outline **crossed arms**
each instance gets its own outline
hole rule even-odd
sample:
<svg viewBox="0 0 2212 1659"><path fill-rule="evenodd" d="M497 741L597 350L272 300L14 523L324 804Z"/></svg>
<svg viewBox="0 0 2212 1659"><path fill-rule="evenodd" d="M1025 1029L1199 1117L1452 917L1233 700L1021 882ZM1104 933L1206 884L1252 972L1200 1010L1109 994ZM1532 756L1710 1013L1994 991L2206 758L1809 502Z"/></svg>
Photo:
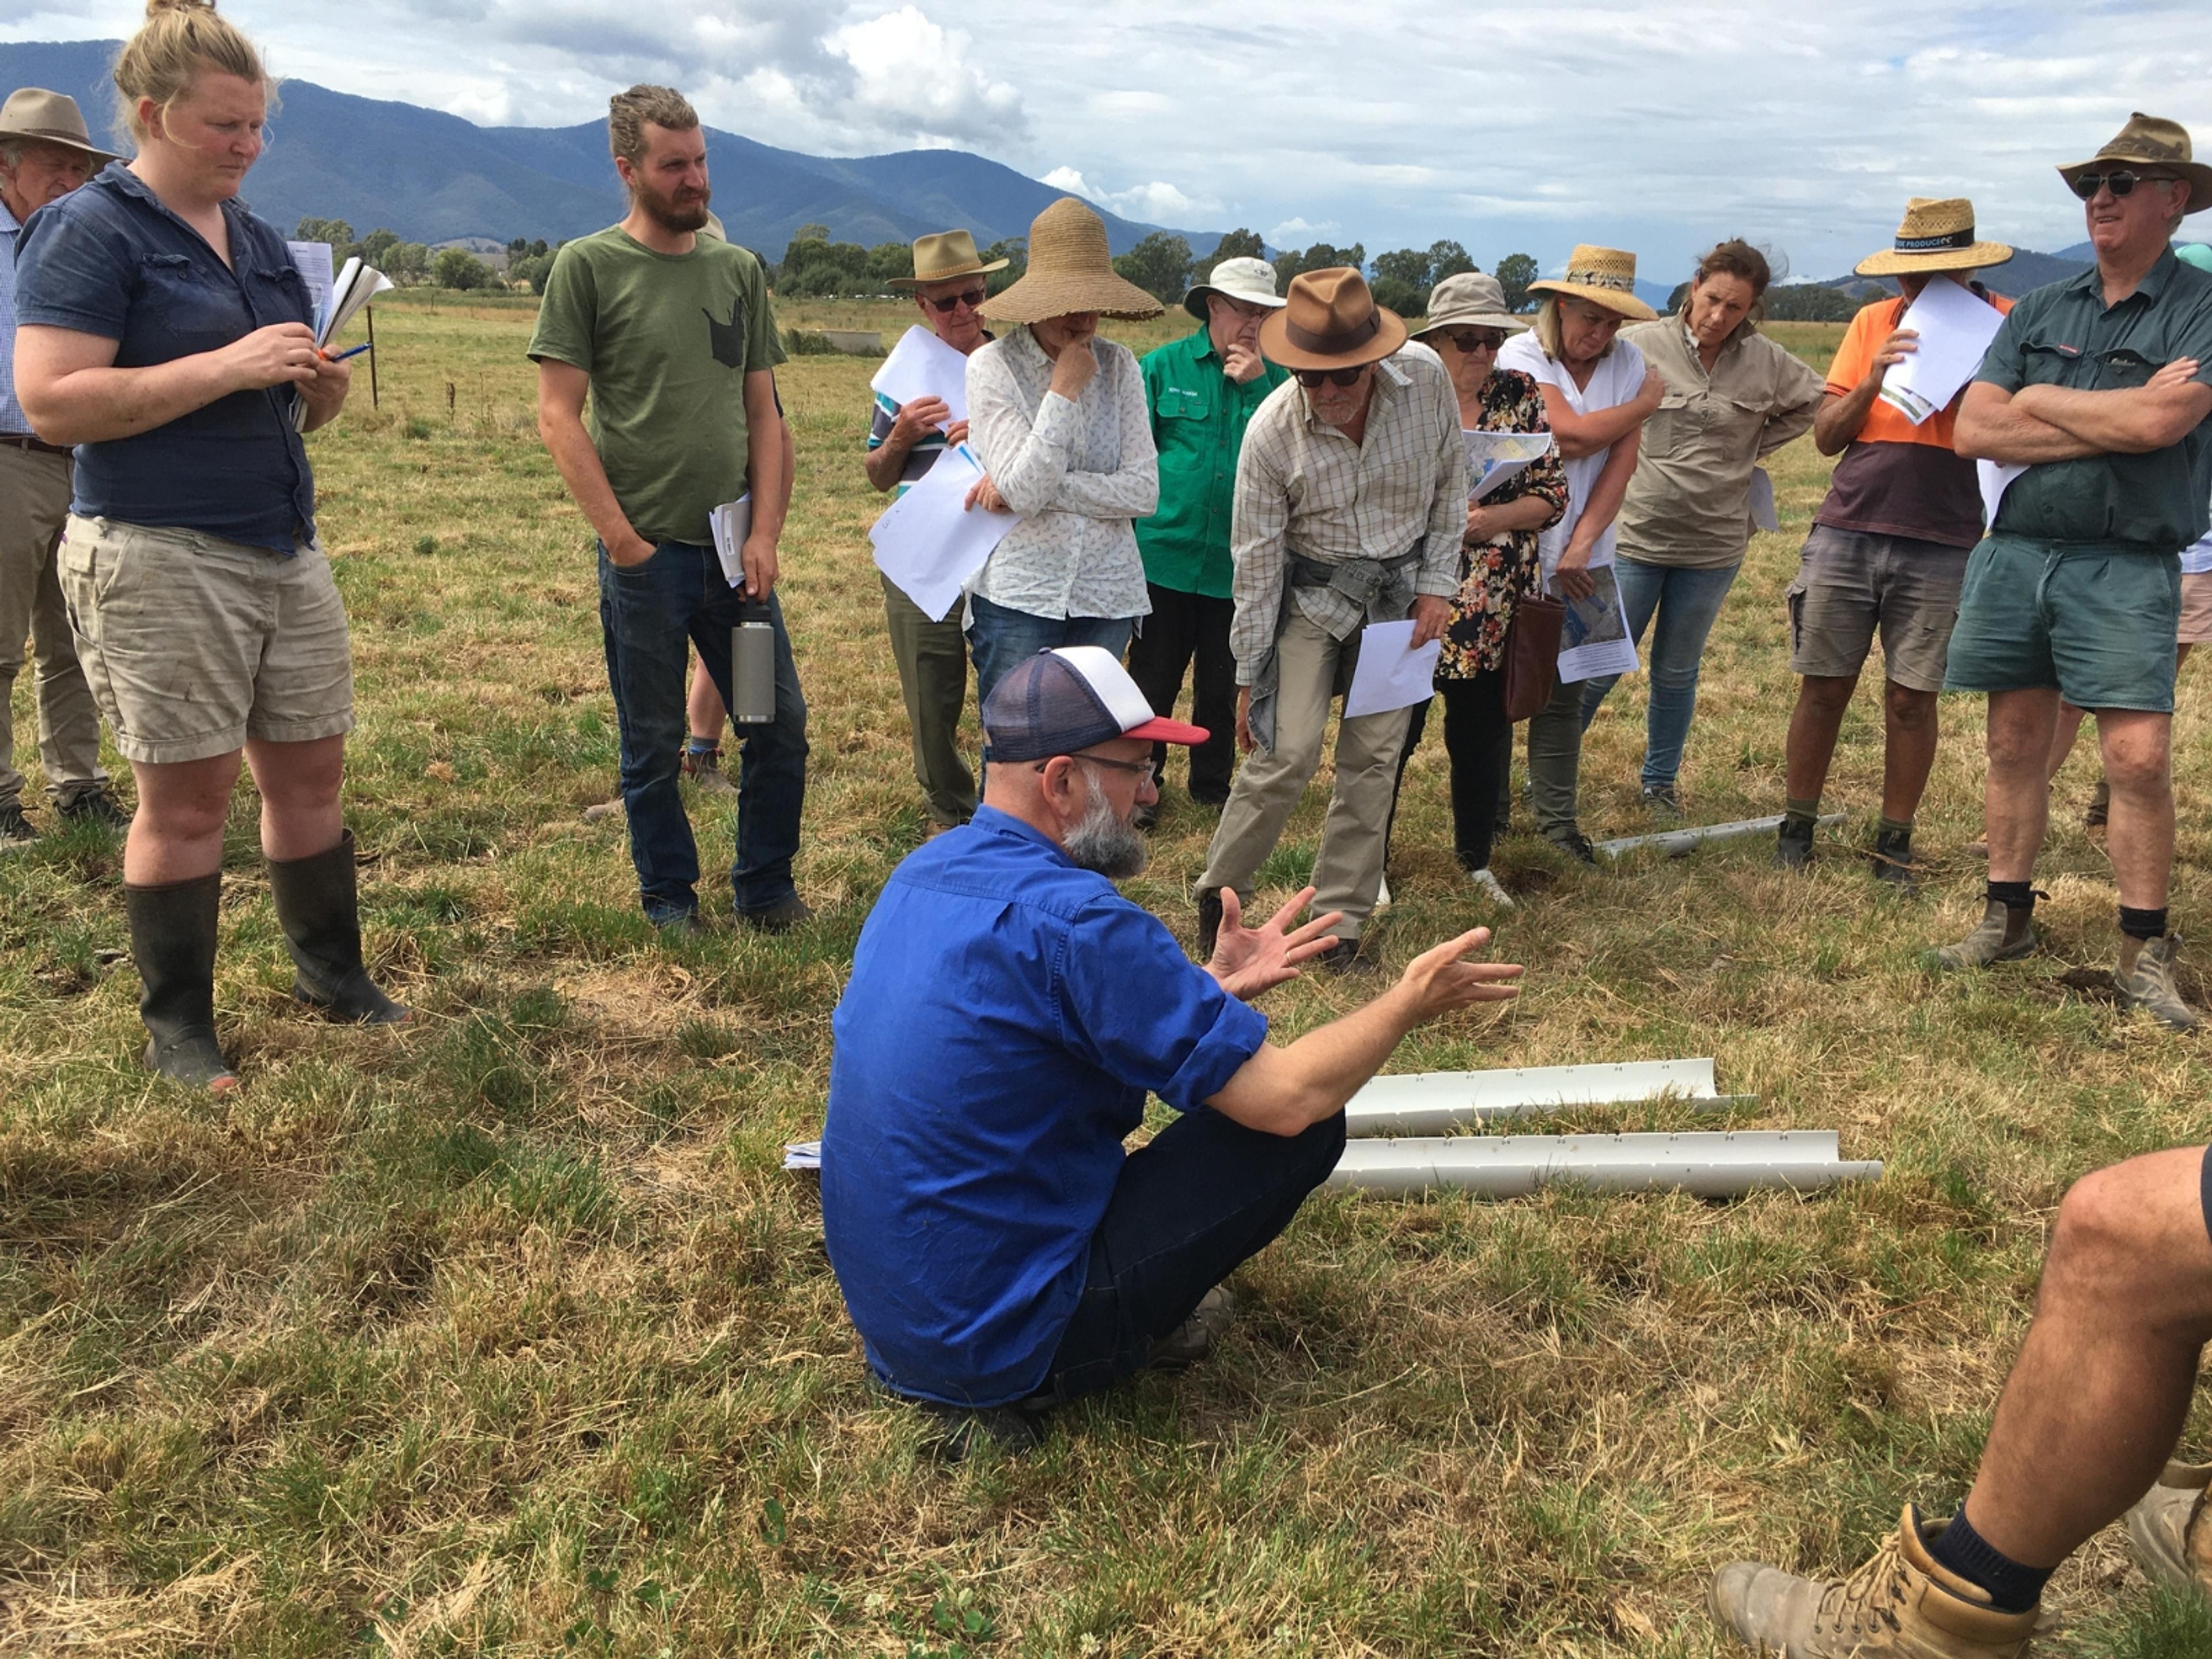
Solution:
<svg viewBox="0 0 2212 1659"><path fill-rule="evenodd" d="M1966 390L1956 425L1955 447L1960 455L2009 465L2043 464L2106 453L2147 453L2172 446L2212 414L2212 387L2197 380L2200 364L2185 357L2166 364L2142 387L2091 391L2032 384L2014 393L1990 382L1974 381Z"/></svg>

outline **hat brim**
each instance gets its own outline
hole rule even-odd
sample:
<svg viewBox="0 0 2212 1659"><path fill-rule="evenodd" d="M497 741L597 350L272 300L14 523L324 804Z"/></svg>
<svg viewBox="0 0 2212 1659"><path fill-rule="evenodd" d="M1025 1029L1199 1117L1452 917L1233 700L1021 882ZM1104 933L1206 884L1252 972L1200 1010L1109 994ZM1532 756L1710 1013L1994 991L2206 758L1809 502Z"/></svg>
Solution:
<svg viewBox="0 0 2212 1659"><path fill-rule="evenodd" d="M1223 297L1244 304L1265 307L1271 310L1279 310L1288 304L1287 299L1279 295L1262 296L1241 293L1209 283L1192 285L1186 292L1182 302L1182 308L1199 321L1207 321L1209 314L1202 301L1208 294L1220 294Z"/></svg>
<svg viewBox="0 0 2212 1659"><path fill-rule="evenodd" d="M1166 307L1152 295L1110 271L1036 272L1032 270L979 307L979 313L988 320L1026 325L1062 315L1091 313L1121 320L1145 320L1162 315Z"/></svg>
<svg viewBox="0 0 2212 1659"><path fill-rule="evenodd" d="M964 276L993 273L1006 268L1010 262L1006 258L988 263L980 263L925 276L896 277L888 279L888 286L902 289L915 289L924 283L953 280Z"/></svg>
<svg viewBox="0 0 2212 1659"><path fill-rule="evenodd" d="M1321 370L1358 367L1382 361L1401 349L1409 337L1408 326L1398 314L1386 307L1376 307L1379 324L1376 333L1354 349L1334 355L1314 352L1296 346L1288 339L1288 316L1278 310L1261 323L1258 344L1264 359L1288 370Z"/></svg>
<svg viewBox="0 0 2212 1659"><path fill-rule="evenodd" d="M46 131L31 131L0 128L0 141L13 140L23 143L42 143L69 149L91 157L100 166L128 159L122 155L100 149L88 142Z"/></svg>
<svg viewBox="0 0 2212 1659"><path fill-rule="evenodd" d="M2183 213L2189 216L2212 206L2212 165L2197 162L2179 162L2155 158L2106 155L2083 162L2059 165L2057 170L2071 189L2075 177L2085 172L2105 169L2116 164L2136 167L2166 169L2178 173L2191 184L2191 192Z"/></svg>
<svg viewBox="0 0 2212 1659"><path fill-rule="evenodd" d="M1212 734L1206 728L1164 717L1156 717L1123 732L1122 738L1188 746L1195 746L1206 742Z"/></svg>
<svg viewBox="0 0 2212 1659"><path fill-rule="evenodd" d="M1870 255L1853 267L1855 275L1870 277L1977 270L2000 265L2014 258L2015 250L2008 245L1992 241L1978 241L1963 248L1948 248L1922 252L1882 250Z"/></svg>
<svg viewBox="0 0 2212 1659"><path fill-rule="evenodd" d="M1510 333L1527 331L1531 325L1528 319L1501 313L1449 313L1440 319L1425 319L1411 328L1411 338L1425 342L1428 335L1458 327L1476 327L1501 329Z"/></svg>
<svg viewBox="0 0 2212 1659"><path fill-rule="evenodd" d="M1628 320L1645 321L1656 319L1659 313L1632 291L1597 287L1559 280L1547 279L1528 283L1527 292L1577 298L1613 312Z"/></svg>

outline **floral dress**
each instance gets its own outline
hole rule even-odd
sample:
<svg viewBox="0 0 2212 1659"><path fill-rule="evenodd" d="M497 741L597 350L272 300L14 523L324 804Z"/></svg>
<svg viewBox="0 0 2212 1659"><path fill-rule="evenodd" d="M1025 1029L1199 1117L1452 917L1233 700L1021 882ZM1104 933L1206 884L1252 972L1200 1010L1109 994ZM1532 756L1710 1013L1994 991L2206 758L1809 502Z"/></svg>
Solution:
<svg viewBox="0 0 2212 1659"><path fill-rule="evenodd" d="M1503 484L1483 505L1496 506L1534 495L1550 504L1550 514L1539 527L1510 532L1498 543L1462 547L1461 578L1435 675L1437 679L1464 679L1504 668L1508 627L1518 600L1538 592L1540 577L1538 543L1540 530L1557 523L1566 511L1569 492L1563 461L1556 448ZM1548 431L1541 392L1534 379L1516 370L1495 370L1481 389L1478 431L1539 433Z"/></svg>

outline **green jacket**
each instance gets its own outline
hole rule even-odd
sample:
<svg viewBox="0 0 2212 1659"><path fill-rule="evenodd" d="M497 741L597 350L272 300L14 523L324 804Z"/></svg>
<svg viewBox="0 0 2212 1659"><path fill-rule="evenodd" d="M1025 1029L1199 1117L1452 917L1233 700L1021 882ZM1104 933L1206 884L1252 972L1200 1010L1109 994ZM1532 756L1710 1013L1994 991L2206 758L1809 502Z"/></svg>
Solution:
<svg viewBox="0 0 2212 1659"><path fill-rule="evenodd" d="M1237 462L1247 423L1261 402L1290 375L1270 362L1252 380L1240 385L1229 380L1203 323L1191 335L1154 349L1141 362L1151 426L1158 456L1160 490L1158 512L1134 526L1147 581L1164 588L1216 598L1230 598L1233 574L1230 540Z"/></svg>

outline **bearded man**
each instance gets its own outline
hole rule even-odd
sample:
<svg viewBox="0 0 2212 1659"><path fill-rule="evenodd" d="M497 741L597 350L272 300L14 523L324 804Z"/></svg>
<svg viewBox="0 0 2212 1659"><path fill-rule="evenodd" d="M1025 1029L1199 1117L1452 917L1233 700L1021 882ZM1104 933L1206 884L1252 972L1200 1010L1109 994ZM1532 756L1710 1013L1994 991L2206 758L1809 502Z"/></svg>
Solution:
<svg viewBox="0 0 2212 1659"><path fill-rule="evenodd" d="M758 258L711 234L706 143L693 106L671 88L641 84L610 100L610 145L631 208L620 224L562 246L551 269L529 354L539 365L539 431L578 506L597 534L600 612L620 733L620 781L644 910L663 932L691 932L696 926L698 857L678 785L686 734L687 639L694 644L726 707L731 706L731 630L742 619L764 619L772 626L775 660L774 719L744 729L732 889L739 921L779 932L810 916L791 874L800 830L807 752L805 709L775 586L787 489L773 368L784 360ZM750 495L741 588L725 578L714 547L709 518L716 507Z"/></svg>

